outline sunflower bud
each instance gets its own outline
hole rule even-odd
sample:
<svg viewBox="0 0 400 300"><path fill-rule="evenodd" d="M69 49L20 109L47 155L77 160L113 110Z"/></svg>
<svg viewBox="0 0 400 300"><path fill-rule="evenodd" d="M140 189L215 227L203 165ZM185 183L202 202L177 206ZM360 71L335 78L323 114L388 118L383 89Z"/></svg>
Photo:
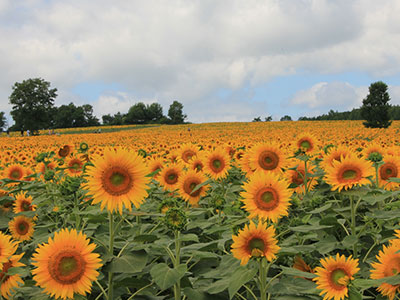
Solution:
<svg viewBox="0 0 400 300"><path fill-rule="evenodd" d="M82 152L86 152L87 151L89 147L87 143L83 142L81 142L79 146L79 150Z"/></svg>
<svg viewBox="0 0 400 300"><path fill-rule="evenodd" d="M175 207L172 207L166 211L166 214L164 219L166 224L169 229L181 231L186 226L187 222L187 217L185 213L179 208Z"/></svg>
<svg viewBox="0 0 400 300"><path fill-rule="evenodd" d="M50 181L54 179L55 174L56 173L52 170L49 169L45 171L44 176L45 181Z"/></svg>
<svg viewBox="0 0 400 300"><path fill-rule="evenodd" d="M60 190L61 194L65 196L70 195L78 191L80 187L81 181L79 177L66 177L66 179L62 182L60 186Z"/></svg>
<svg viewBox="0 0 400 300"><path fill-rule="evenodd" d="M383 156L379 153L377 152L373 152L369 154L368 159L369 160L375 163L378 162L382 161Z"/></svg>
<svg viewBox="0 0 400 300"><path fill-rule="evenodd" d="M159 212L162 212L160 213L164 214L171 208L177 207L177 202L176 200L171 198L167 198L162 201L158 208Z"/></svg>

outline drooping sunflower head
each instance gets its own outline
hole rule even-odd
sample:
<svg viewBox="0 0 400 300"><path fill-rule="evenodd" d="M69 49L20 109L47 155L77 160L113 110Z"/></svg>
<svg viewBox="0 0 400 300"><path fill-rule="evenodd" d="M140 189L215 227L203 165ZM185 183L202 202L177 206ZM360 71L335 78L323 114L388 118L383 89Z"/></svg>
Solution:
<svg viewBox="0 0 400 300"><path fill-rule="evenodd" d="M183 166L179 164L171 164L169 165L164 167L160 173L159 177L157 178L160 183L164 188L165 190L169 190L172 191L176 189L177 189L177 187L178 181L183 171Z"/></svg>
<svg viewBox="0 0 400 300"><path fill-rule="evenodd" d="M55 233L54 238L49 238L48 243L39 245L32 257L32 265L37 268L32 270L33 278L41 288L43 288L45 293L53 297L65 299L70 298L74 298L74 292L84 296L91 291L92 282L97 278L99 274L96 270L102 266L98 253L92 253L96 246L87 239L86 235L75 230L62 229L60 232Z"/></svg>
<svg viewBox="0 0 400 300"><path fill-rule="evenodd" d="M68 144L61 147L57 150L57 153L58 157L63 158L65 158L72 154L74 150L74 146L72 145L68 145Z"/></svg>
<svg viewBox="0 0 400 300"><path fill-rule="evenodd" d="M250 213L249 218L254 218L256 217L264 219L268 219L275 222L283 216L289 215L288 214L287 210L290 204L290 197L292 193L288 187L288 182L285 180L280 178L278 174L261 172L257 172L252 175L247 183L245 183L243 187L245 191L241 193L243 200L245 210Z"/></svg>
<svg viewBox="0 0 400 300"><path fill-rule="evenodd" d="M395 178L400 176L400 159L394 156L389 155L385 156L383 165L380 166L378 171L379 185L385 189L388 190L393 190L397 189L400 185L399 183L393 182L389 182L390 177L391 178Z"/></svg>
<svg viewBox="0 0 400 300"><path fill-rule="evenodd" d="M372 163L354 155L350 155L339 161L334 161L332 167L326 167L325 181L332 186L332 190L338 190L339 192L343 189L347 190L355 186L368 184L370 181L366 178L373 175L373 170Z"/></svg>
<svg viewBox="0 0 400 300"><path fill-rule="evenodd" d="M372 263L371 265L373 269L371 271L371 279L381 279L387 277L396 275L400 273L400 242L394 242L387 247L383 244L383 250L379 251L378 255L376 257L379 262ZM391 300L393 300L395 296L397 291L400 291L400 285L394 285L387 283L382 283L377 289L383 296L387 296Z"/></svg>
<svg viewBox="0 0 400 300"><path fill-rule="evenodd" d="M193 170L189 170L180 177L178 183L179 192L180 196L191 204L191 205L196 206L200 198L205 195L209 186L207 185L201 187L195 191L194 190L198 185L204 183L208 178L200 172L197 172Z"/></svg>
<svg viewBox="0 0 400 300"><path fill-rule="evenodd" d="M251 169L253 170L277 172L281 172L282 168L286 166L286 157L283 152L278 146L277 144L271 143L265 144L267 143L262 143L257 145L252 148L249 154L249 164Z"/></svg>
<svg viewBox="0 0 400 300"><path fill-rule="evenodd" d="M17 216L9 222L9 228L12 235L15 240L23 241L31 239L33 235L34 231L34 224L32 220L32 218L30 218L23 216Z"/></svg>
<svg viewBox="0 0 400 300"><path fill-rule="evenodd" d="M228 171L230 167L230 158L223 149L218 149L218 148L208 153L204 161L204 172L210 176L214 179L218 179L226 177L228 173Z"/></svg>
<svg viewBox="0 0 400 300"><path fill-rule="evenodd" d="M354 275L359 271L358 264L358 259L353 259L351 256L347 258L343 255L339 256L337 253L336 257L332 256L325 258L320 260L322 267L315 268L315 273L318 277L313 278L317 285L318 289L322 290L320 294L321 295L325 294L324 299L343 300L348 294L348 287L349 281L354 279Z"/></svg>
<svg viewBox="0 0 400 300"><path fill-rule="evenodd" d="M27 193L28 192L21 192L15 195L14 208L14 213L18 213L26 211L35 211L37 206L33 204L32 203L33 199L32 196L28 196Z"/></svg>
<svg viewBox="0 0 400 300"><path fill-rule="evenodd" d="M88 182L85 186L89 191L93 198L93 204L101 203L101 210L105 207L110 211L118 210L121 215L124 206L131 211L131 204L138 208L147 195L147 185L150 179L146 177L148 169L140 156L134 153L124 149L110 150L105 151L104 156L97 156L92 160L93 166L89 166L86 173Z"/></svg>
<svg viewBox="0 0 400 300"><path fill-rule="evenodd" d="M268 226L264 223L260 221L257 226L251 221L249 225L245 225L244 229L240 230L237 235L232 236L233 242L231 251L234 257L241 260L241 265L246 265L251 257L265 257L269 262L276 258L276 254L280 248L277 244L277 240L275 238L275 230L273 226Z"/></svg>
<svg viewBox="0 0 400 300"><path fill-rule="evenodd" d="M13 255L4 263L0 267L0 283L1 281L0 290L1 296L9 300L13 295L14 289L23 284L23 280L19 274L15 274L11 275L7 274L10 268L26 266L24 264L18 261L23 257L24 253L17 255Z"/></svg>

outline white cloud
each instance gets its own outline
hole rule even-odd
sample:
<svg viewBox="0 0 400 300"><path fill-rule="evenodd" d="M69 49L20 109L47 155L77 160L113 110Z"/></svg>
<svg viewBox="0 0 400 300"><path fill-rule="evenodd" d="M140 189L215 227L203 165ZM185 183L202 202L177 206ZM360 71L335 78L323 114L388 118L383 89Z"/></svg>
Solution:
<svg viewBox="0 0 400 300"><path fill-rule="evenodd" d="M400 73L400 40L398 36L399 26L400 2L395 0L382 2L370 0L340 0L278 1L234 0L229 2L200 0L194 1L173 0L162 2L154 0L145 1L101 0L95 2L87 0L55 1L44 0L12 1L0 0L0 33L2 40L0 47L0 66L2 73L0 80L0 99L7 99L14 82L33 77L43 77L59 89L61 98L66 99L71 88L83 82L121 83L129 96L104 95L99 98L97 112L112 113L120 106L122 110L134 98L156 99L165 106L177 99L190 109L200 102L219 113L214 118L227 118L223 110L218 109L220 105L227 106L211 95L221 88L238 90L248 83L252 86L263 85L276 76L295 74L298 69L321 73L347 72L355 70L375 76L394 75ZM295 98L298 103L308 103L311 109L321 108L321 93L332 100L331 94L351 98L358 94L346 85L326 84L308 92L316 97L306 101L307 95L301 92ZM232 120L240 118L249 100L237 99L232 104ZM106 100L116 105L106 105ZM208 120L206 116L197 119ZM345 102L336 104L346 106Z"/></svg>

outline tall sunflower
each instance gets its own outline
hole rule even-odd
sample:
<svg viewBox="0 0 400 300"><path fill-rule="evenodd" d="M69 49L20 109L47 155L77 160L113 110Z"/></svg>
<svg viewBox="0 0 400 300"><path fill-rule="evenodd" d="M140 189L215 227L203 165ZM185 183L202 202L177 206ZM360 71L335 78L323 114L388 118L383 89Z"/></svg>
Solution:
<svg viewBox="0 0 400 300"><path fill-rule="evenodd" d="M206 181L207 177L200 172L197 172L193 170L189 170L180 177L177 185L179 189L179 193L181 197L190 203L191 205L196 206L201 196L205 196L207 189L210 187L207 185L203 186L194 192L193 191L196 186Z"/></svg>
<svg viewBox="0 0 400 300"><path fill-rule="evenodd" d="M179 156L181 160L185 163L189 163L189 162L193 157L197 155L198 151L198 147L192 144L185 144L183 145L182 145L179 151Z"/></svg>
<svg viewBox="0 0 400 300"><path fill-rule="evenodd" d="M376 257L378 261L371 264L372 268L370 277L373 279L379 279L399 274L400 270L400 240L396 239L391 241L393 242L387 247L383 244L383 250L379 251L378 255ZM400 284L394 285L387 283L382 283L377 289L383 296L387 296L390 300L394 299L396 292L400 292Z"/></svg>
<svg viewBox="0 0 400 300"><path fill-rule="evenodd" d="M75 156L72 156L66 160L66 166L65 172L70 176L76 177L81 175L83 174L83 170L84 162L79 158Z"/></svg>
<svg viewBox="0 0 400 300"><path fill-rule="evenodd" d="M324 300L334 299L335 300L341 300L345 299L348 295L348 288L347 288L349 281L354 279L353 275L354 275L359 271L358 264L358 259L353 259L351 256L347 258L343 255L339 256L337 253L336 257L331 256L320 260L322 267L315 268L315 274L318 276L312 279L317 283L317 288L321 290L320 295L325 294Z"/></svg>
<svg viewBox="0 0 400 300"><path fill-rule="evenodd" d="M380 166L378 171L379 185L382 187L387 190L397 190L400 185L399 183L393 182L389 182L389 178L395 178L400 176L400 159L394 156L388 155L384 157L384 161L383 165Z"/></svg>
<svg viewBox="0 0 400 300"><path fill-rule="evenodd" d="M277 240L275 238L275 230L273 226L267 226L264 222L259 222L257 226L251 221L249 225L245 225L244 229L239 230L238 235L232 236L233 242L231 251L234 257L241 260L241 265L246 265L251 257L266 257L267 261L271 261L276 258L276 254L280 248L277 244Z"/></svg>
<svg viewBox="0 0 400 300"><path fill-rule="evenodd" d="M169 190L172 191L176 189L177 189L177 187L178 181L182 173L183 167L182 165L178 164L171 164L169 165L164 167L159 174L159 176L157 179L164 188L165 190Z"/></svg>
<svg viewBox="0 0 400 300"><path fill-rule="evenodd" d="M338 146L340 147L334 147L330 148L327 154L328 155L323 156L323 159L320 164L322 168L331 167L333 166L333 161L341 161L342 157L346 157L352 153L350 149L348 147L342 146Z"/></svg>
<svg viewBox="0 0 400 300"><path fill-rule="evenodd" d="M26 266L24 264L18 261L23 257L24 253L17 255L13 255L1 266L0 264L0 291L3 298L10 299L12 296L14 289L23 284L23 279L22 281L20 274L6 275L10 268Z"/></svg>
<svg viewBox="0 0 400 300"><path fill-rule="evenodd" d="M283 216L289 215L288 214L287 210L290 204L290 197L292 193L288 188L288 184L286 180L280 179L279 175L273 173L257 172L252 175L247 183L245 183L243 187L245 191L240 194L243 198L244 208L250 213L249 218L253 218L258 217L264 219L268 219L275 222Z"/></svg>
<svg viewBox="0 0 400 300"><path fill-rule="evenodd" d="M34 231L34 223L32 219L24 216L17 216L9 222L9 228L12 235L15 240L23 241L31 239L33 235Z"/></svg>
<svg viewBox="0 0 400 300"><path fill-rule="evenodd" d="M86 235L73 229L69 231L68 229L63 229L59 232L55 233L54 238L49 238L48 243L44 243L39 245L32 257L32 265L37 268L32 270L33 278L37 283L37 285L43 288L45 293L53 297L65 299L70 298L74 298L74 292L84 296L91 291L92 281L96 280L99 274L96 270L102 266L98 253L92 253L96 246L87 239Z"/></svg>
<svg viewBox="0 0 400 300"><path fill-rule="evenodd" d="M332 186L332 190L338 190L339 192L343 189L347 190L355 186L368 184L370 181L366 178L373 175L374 171L373 170L372 163L363 159L364 158L359 158L354 155L350 155L346 157L343 157L341 161L333 161L333 166L329 167L326 167L325 181Z"/></svg>
<svg viewBox="0 0 400 300"><path fill-rule="evenodd" d="M286 164L286 157L282 151L277 144L273 143L265 144L267 143L262 143L257 145L252 148L249 154L249 165L252 170L268 171L273 172L281 172L281 170Z"/></svg>
<svg viewBox="0 0 400 300"><path fill-rule="evenodd" d="M216 149L213 151L209 152L204 161L204 172L209 175L214 179L218 179L226 177L228 173L228 170L230 166L230 158L228 154L226 153L224 149Z"/></svg>
<svg viewBox="0 0 400 300"><path fill-rule="evenodd" d="M304 164L300 164L299 165L297 161L291 164L290 168L285 172L285 176L290 184L293 184L297 186L294 188L294 192L298 194L304 194L306 190L305 187L305 168ZM309 191L313 189L317 183L317 181L315 177L308 176L307 181L307 186ZM307 169L307 173L313 174L314 172L314 167L313 165L309 165Z"/></svg>
<svg viewBox="0 0 400 300"><path fill-rule="evenodd" d="M26 211L35 211L37 206L31 203L33 202L32 196L27 196L26 192L21 192L15 195L14 207L13 209L14 213L18 214L18 213Z"/></svg>
<svg viewBox="0 0 400 300"><path fill-rule="evenodd" d="M301 133L297 138L297 143L296 141L297 148L307 153L310 153L316 150L317 148L317 140L312 134L308 133Z"/></svg>
<svg viewBox="0 0 400 300"><path fill-rule="evenodd" d="M136 154L124 149L117 150L109 150L105 151L104 156L97 156L92 160L93 166L87 167L87 183L85 186L93 197L93 204L101 203L101 210L105 207L111 212L117 209L121 215L124 206L130 211L132 203L138 208L147 195L146 191L149 180L147 176L147 169L141 157Z"/></svg>

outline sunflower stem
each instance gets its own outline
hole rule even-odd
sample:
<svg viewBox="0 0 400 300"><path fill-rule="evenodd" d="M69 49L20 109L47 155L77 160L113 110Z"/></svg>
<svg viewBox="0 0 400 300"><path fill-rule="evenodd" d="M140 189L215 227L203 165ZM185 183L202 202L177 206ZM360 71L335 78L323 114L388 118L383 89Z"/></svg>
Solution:
<svg viewBox="0 0 400 300"><path fill-rule="evenodd" d="M375 169L376 181L375 185L376 183L376 188L380 187L379 186L379 178L378 173L379 167L378 163L375 162L374 165Z"/></svg>
<svg viewBox="0 0 400 300"><path fill-rule="evenodd" d="M113 258L114 242L114 218L113 213L109 211L108 213L109 217L109 253ZM108 299L113 299L113 273L111 269L110 270L108 274Z"/></svg>
<svg viewBox="0 0 400 300"><path fill-rule="evenodd" d="M356 210L357 208L355 204L354 206L354 198L352 197L350 197L350 201L351 219L351 232L352 236L356 238L357 237L356 232L356 217L355 219L356 214ZM353 247L353 257L356 258L357 256L357 244L358 243L354 242Z"/></svg>
<svg viewBox="0 0 400 300"><path fill-rule="evenodd" d="M181 245L180 236L180 232L181 231L177 230L173 233L175 233L175 256L174 267L177 269L180 263L180 251ZM180 300L181 298L181 293L180 280L178 280L178 281L174 286L174 290L175 300Z"/></svg>
<svg viewBox="0 0 400 300"><path fill-rule="evenodd" d="M305 160L304 163L304 178L305 192L305 196L309 195L308 194L308 188L309 190L308 184L308 180L307 171L308 173L307 166L307 160Z"/></svg>
<svg viewBox="0 0 400 300"><path fill-rule="evenodd" d="M265 263L265 257L262 257L259 262L259 280L260 288L259 286L260 292L261 300L267 300L267 291L266 293L267 285L266 283L267 279L267 273L269 268L269 264L266 268Z"/></svg>
<svg viewBox="0 0 400 300"><path fill-rule="evenodd" d="M76 228L78 230L80 229L81 217L80 219L79 210L79 199L76 192L74 192L74 202L75 206L74 210L75 214Z"/></svg>

